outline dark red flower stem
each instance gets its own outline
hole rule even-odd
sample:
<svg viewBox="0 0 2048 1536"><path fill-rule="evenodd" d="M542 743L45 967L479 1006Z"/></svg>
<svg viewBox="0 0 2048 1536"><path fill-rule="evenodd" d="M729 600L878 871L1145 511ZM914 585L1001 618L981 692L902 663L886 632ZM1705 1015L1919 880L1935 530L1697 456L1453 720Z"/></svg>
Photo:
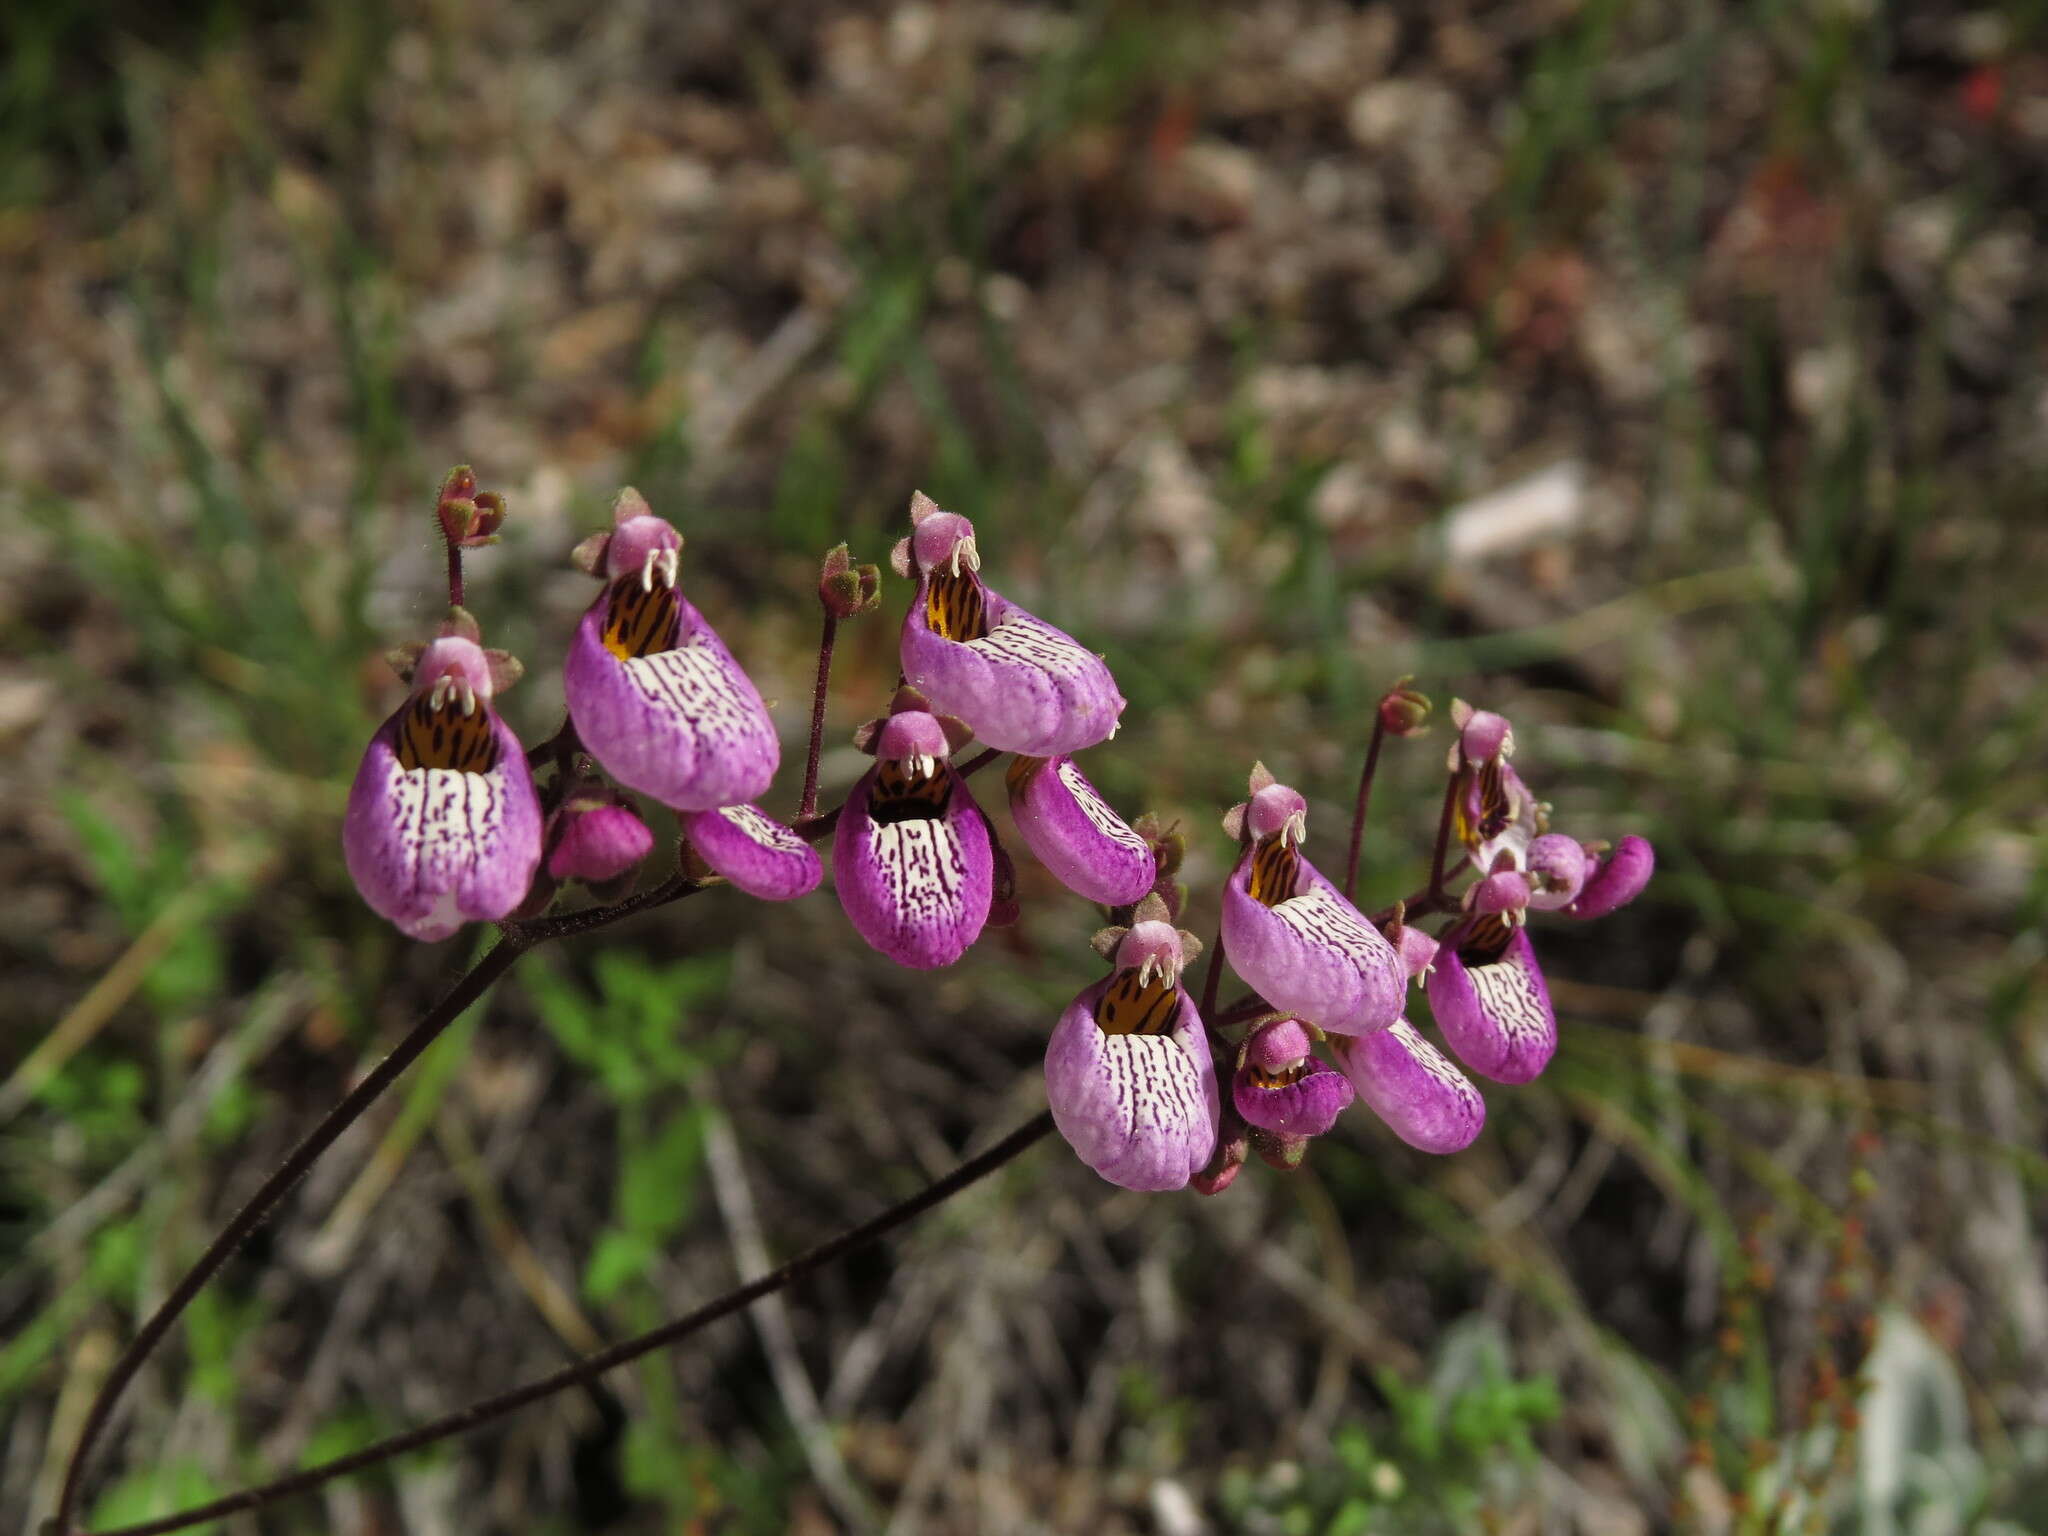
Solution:
<svg viewBox="0 0 2048 1536"><path fill-rule="evenodd" d="M446 550L447 581L450 607L460 607L464 606L464 583L461 546L458 540L444 530L444 542Z"/></svg>
<svg viewBox="0 0 2048 1536"><path fill-rule="evenodd" d="M832 659L839 617L827 607L824 612L822 633L819 646L805 772L797 818L800 822L812 818L816 812L817 785Z"/></svg>
<svg viewBox="0 0 2048 1536"><path fill-rule="evenodd" d="M516 930L511 929L305 1137L233 1217L143 1325L102 1382L71 1453L51 1529L69 1532L90 1454L104 1432L123 1391L175 1321L209 1281L334 1140L370 1106L448 1026L487 991L535 941Z"/></svg>
<svg viewBox="0 0 2048 1536"><path fill-rule="evenodd" d="M1384 722L1376 709L1373 729L1358 786L1350 832L1343 889L1346 900L1353 899L1362 843L1362 836L1367 817L1370 796L1385 735Z"/></svg>
<svg viewBox="0 0 2048 1536"><path fill-rule="evenodd" d="M105 1431L120 1397L172 1325L245 1240L265 1220L326 1149L378 1099L457 1017L472 1005L527 951L547 941L583 934L709 888L679 872L660 886L608 905L529 921L503 923L500 940L307 1135L256 1192L243 1204L124 1349L96 1394L68 1461L58 1506L46 1530L70 1532L90 1454Z"/></svg>
<svg viewBox="0 0 2048 1536"><path fill-rule="evenodd" d="M954 770L961 779L971 776L1003 755L999 749L987 748Z"/></svg>
<svg viewBox="0 0 2048 1536"><path fill-rule="evenodd" d="M1396 904L1371 914L1370 921L1383 929L1398 915L1410 920L1441 912L1456 911L1459 902L1448 890L1447 865L1450 835L1461 776L1454 771L1448 780L1436 837L1429 884Z"/></svg>
<svg viewBox="0 0 2048 1536"><path fill-rule="evenodd" d="M870 1244L1004 1166L1044 1137L1054 1126L1050 1112L1042 1112L1001 1141L903 1201L817 1245L766 1274L682 1316L550 1374L350 1454L167 1517L104 1531L96 1536L163 1536L204 1522L255 1509L320 1486L337 1478L484 1425L558 1392L589 1383L610 1370L678 1342L763 1297L780 1291L845 1255Z"/></svg>
<svg viewBox="0 0 2048 1536"><path fill-rule="evenodd" d="M1432 906L1443 899L1445 892L1447 856L1457 797L1461 782L1461 773L1454 771L1448 777L1436 835L1429 883L1424 902L1410 903L1411 908L1426 905Z"/></svg>

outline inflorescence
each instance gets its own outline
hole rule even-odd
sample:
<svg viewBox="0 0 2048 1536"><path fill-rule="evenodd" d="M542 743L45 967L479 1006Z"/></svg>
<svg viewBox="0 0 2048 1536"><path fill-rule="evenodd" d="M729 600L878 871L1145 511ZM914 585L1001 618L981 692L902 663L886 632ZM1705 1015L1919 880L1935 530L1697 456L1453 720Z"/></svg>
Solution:
<svg viewBox="0 0 2048 1536"><path fill-rule="evenodd" d="M1409 986L1420 981L1449 1052L1472 1073L1509 1085L1533 1080L1556 1048L1556 1019L1526 924L1531 911L1594 919L1635 898L1652 874L1653 851L1641 837L1590 843L1556 831L1514 765L1508 720L1457 701L1431 883L1408 902L1369 916L1351 902L1359 832L1382 742L1422 731L1431 706L1402 680L1380 700L1352 830L1352 866L1341 889L1306 858L1307 800L1254 764L1247 799L1221 818L1239 850L1221 895L1221 930L1199 1006L1182 981L1202 944L1181 927L1183 837L1149 816L1127 823L1096 791L1075 758L1115 734L1125 704L1105 659L988 586L973 524L918 493L891 564L916 589L900 635L901 683L886 715L859 728L854 743L875 759L834 813L815 814L819 736L835 625L877 606L880 573L835 549L820 574L825 623L801 811L789 825L760 808L779 766L780 740L756 686L681 589L683 537L630 488L616 498L613 527L578 546L575 562L604 583L572 638L564 673L568 722L529 756L493 706L519 664L483 646L476 621L457 604L434 641L393 653L412 693L373 736L350 796L343 837L349 869L366 902L412 938L442 940L468 921L531 921L576 882L607 902L628 891L655 842L633 799L644 795L679 814L683 876L778 902L808 894L823 876L815 844L830 834L835 887L849 922L870 946L907 968L947 967L1016 911L1010 860L967 775L1001 753L1013 822L1023 843L1068 890L1110 911L1093 944L1111 971L1076 996L1052 1030L1046 1060L1047 1099L1059 1130L1091 1169L1126 1189L1222 1191L1252 1153L1288 1169L1357 1097L1412 1147L1443 1154L1467 1147L1482 1127L1486 1105L1468 1076L1404 1016ZM450 599L460 598L460 550L487 541L505 513L464 468L449 476L439 512L450 550ZM1218 970L1225 959L1252 992L1219 1011ZM538 789L529 764L553 761L553 779Z"/></svg>

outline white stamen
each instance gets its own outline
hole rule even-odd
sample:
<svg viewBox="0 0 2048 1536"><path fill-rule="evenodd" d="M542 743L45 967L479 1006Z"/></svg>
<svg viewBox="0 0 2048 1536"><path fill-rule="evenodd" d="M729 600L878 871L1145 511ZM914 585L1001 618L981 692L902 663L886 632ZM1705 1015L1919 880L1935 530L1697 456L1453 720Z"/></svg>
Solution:
<svg viewBox="0 0 2048 1536"><path fill-rule="evenodd" d="M1300 846L1305 840L1305 810L1298 810L1287 817L1281 830L1281 836L1284 844L1288 846Z"/></svg>
<svg viewBox="0 0 2048 1536"><path fill-rule="evenodd" d="M1157 960L1157 956L1147 955L1142 961L1138 971L1140 988L1149 987Z"/></svg>
<svg viewBox="0 0 2048 1536"><path fill-rule="evenodd" d="M476 696L473 688L467 680L458 680L457 686L462 706L462 713L466 716L474 716L477 703Z"/></svg>
<svg viewBox="0 0 2048 1536"><path fill-rule="evenodd" d="M643 558L642 581L643 591L652 591L655 570L662 552L657 549L649 549Z"/></svg>
<svg viewBox="0 0 2048 1536"><path fill-rule="evenodd" d="M454 681L452 675L444 674L435 681L430 693L430 708L437 712L443 708L452 688Z"/></svg>
<svg viewBox="0 0 2048 1536"><path fill-rule="evenodd" d="M980 562L978 552L974 538L970 537L958 540L953 547L950 556L950 573L957 578L960 574L961 566L964 562L970 571L978 572Z"/></svg>
<svg viewBox="0 0 2048 1536"><path fill-rule="evenodd" d="M673 589L677 586L679 575L679 549L668 549L661 552L659 567L664 583L668 588Z"/></svg>

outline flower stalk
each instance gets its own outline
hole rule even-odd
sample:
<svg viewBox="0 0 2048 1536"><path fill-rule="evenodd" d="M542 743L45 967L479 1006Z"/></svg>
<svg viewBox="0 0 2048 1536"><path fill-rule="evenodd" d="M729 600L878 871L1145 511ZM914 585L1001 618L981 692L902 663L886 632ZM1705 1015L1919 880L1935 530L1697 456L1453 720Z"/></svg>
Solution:
<svg viewBox="0 0 2048 1536"><path fill-rule="evenodd" d="M990 1148L872 1218L843 1231L763 1275L686 1314L545 1376L354 1452L286 1476L162 1518L101 1531L91 1536L164 1536L209 1521L257 1509L316 1488L335 1479L479 1427L560 1392L583 1385L624 1364L673 1345L762 1298L781 1291L845 1255L872 1244L1016 1159L1053 1129L1050 1111L1040 1113ZM68 1533L61 1514L45 1530Z"/></svg>

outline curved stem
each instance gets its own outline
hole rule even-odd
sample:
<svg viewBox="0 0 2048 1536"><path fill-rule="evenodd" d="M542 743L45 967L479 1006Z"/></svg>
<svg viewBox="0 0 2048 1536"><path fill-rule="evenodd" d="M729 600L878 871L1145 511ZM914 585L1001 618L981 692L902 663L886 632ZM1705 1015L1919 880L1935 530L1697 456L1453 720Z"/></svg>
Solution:
<svg viewBox="0 0 2048 1536"><path fill-rule="evenodd" d="M1370 795L1385 735L1385 726L1379 712L1375 710L1374 724L1359 782L1351 825L1342 893L1347 901L1353 898Z"/></svg>
<svg viewBox="0 0 2048 1536"><path fill-rule="evenodd" d="M101 1385L68 1460L58 1506L46 1530L70 1532L89 1456L107 1427L120 1396L175 1321L233 1253L262 1222L333 1141L371 1106L456 1017L466 1010L527 951L550 940L575 936L607 926L628 916L677 901L709 887L678 871L658 886L611 904L557 916L500 924L502 938L302 1140L264 1184L247 1200L128 1344Z"/></svg>
<svg viewBox="0 0 2048 1536"><path fill-rule="evenodd" d="M817 785L832 660L838 622L837 617L828 606L824 613L822 634L819 647L805 771L797 817L799 821L809 820L816 812Z"/></svg>
<svg viewBox="0 0 2048 1536"><path fill-rule="evenodd" d="M509 926L501 939L302 1140L256 1192L246 1201L130 1341L100 1386L68 1461L52 1529L68 1532L90 1454L106 1428L120 1396L160 1340L195 1297L332 1142L402 1074L450 1023L470 1008L536 940Z"/></svg>
<svg viewBox="0 0 2048 1536"><path fill-rule="evenodd" d="M1411 908L1434 903L1442 898L1446 877L1446 865L1449 842L1461 777L1458 772L1452 772L1448 777L1435 840L1429 884L1424 902L1410 903Z"/></svg>
<svg viewBox="0 0 2048 1536"><path fill-rule="evenodd" d="M965 763L958 766L955 771L962 778L971 776L1003 755L1000 749L986 748Z"/></svg>
<svg viewBox="0 0 2048 1536"><path fill-rule="evenodd" d="M553 1373L347 1455L167 1517L107 1530L97 1536L160 1536L232 1514L252 1510L321 1485L333 1479L486 1424L555 1393L590 1382L607 1371L675 1343L767 1295L777 1292L847 1253L871 1243L1013 1160L1053 1129L1050 1111L1041 1113L996 1144L902 1202L812 1248L766 1274L678 1318Z"/></svg>

